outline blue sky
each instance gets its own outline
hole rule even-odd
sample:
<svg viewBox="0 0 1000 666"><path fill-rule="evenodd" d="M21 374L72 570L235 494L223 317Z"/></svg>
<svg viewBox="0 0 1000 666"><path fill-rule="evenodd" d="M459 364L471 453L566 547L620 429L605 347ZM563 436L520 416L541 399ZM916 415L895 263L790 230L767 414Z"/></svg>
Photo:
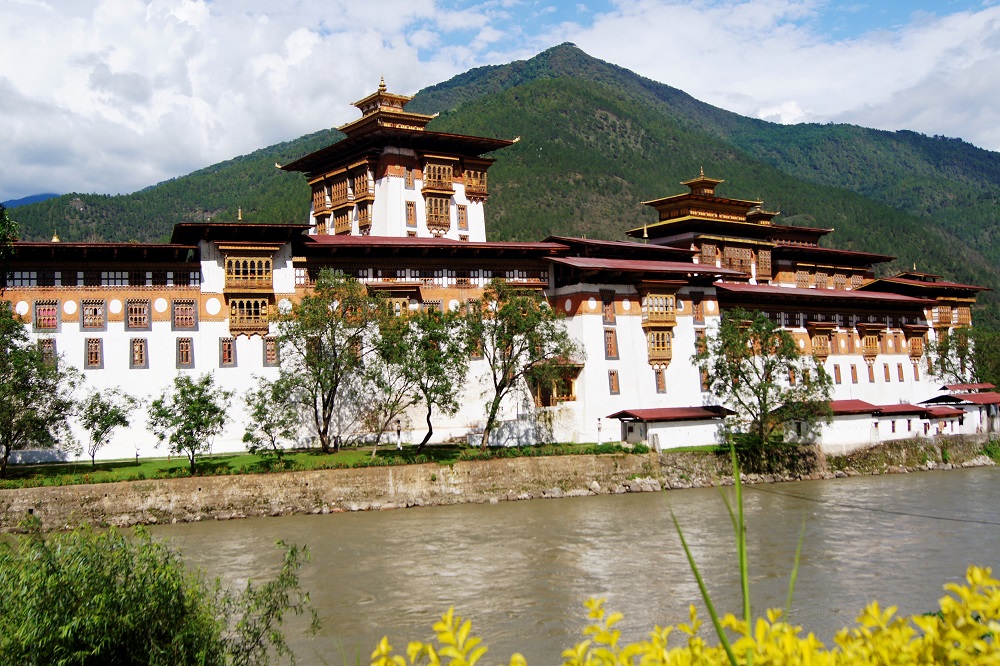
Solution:
<svg viewBox="0 0 1000 666"><path fill-rule="evenodd" d="M129 192L268 145L352 120L357 112L348 104L372 91L382 74L393 91L409 94L477 66L527 58L566 40L590 54L683 90L704 101L745 115L777 122L840 122L960 137L985 149L1000 150L1000 0L829 2L822 0L618 0L599 2L408 0L299 0L293 3L253 0L0 0L0 24L5 26L0 55L0 201L45 191L114 193Z"/></svg>

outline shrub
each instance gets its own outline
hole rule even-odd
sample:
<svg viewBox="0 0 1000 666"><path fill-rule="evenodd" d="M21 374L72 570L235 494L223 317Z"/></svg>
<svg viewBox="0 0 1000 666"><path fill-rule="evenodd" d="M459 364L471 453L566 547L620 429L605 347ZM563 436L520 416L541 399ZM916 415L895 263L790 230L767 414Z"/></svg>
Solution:
<svg viewBox="0 0 1000 666"><path fill-rule="evenodd" d="M884 610L874 601L859 614L856 627L842 629L834 639L835 646L828 650L811 632L803 637L801 628L783 621L781 611L771 610L751 627L731 614L722 617L722 625L733 635L732 648L738 663L859 665L864 664L996 664L1000 646L1000 582L992 578L990 569L969 566L965 585L947 584L944 589L951 593L941 599L939 613L906 617L896 616L894 606ZM615 627L624 617L619 613L607 613L601 599L586 602L590 624L583 630L584 640L561 653L563 666L591 666L701 664L706 666L733 663L723 646L711 646L698 634L701 624L693 604L690 608L690 622L676 626L654 627L645 641L619 645L620 632ZM437 642L410 642L405 657L394 654L387 638L383 638L371 655L372 666L437 665L441 664L473 666L488 651L479 638L471 634L471 623L455 616L452 608L433 627ZM517 652L509 660L510 666L525 666L526 660Z"/></svg>
<svg viewBox="0 0 1000 666"><path fill-rule="evenodd" d="M295 546L286 548L284 565L279 575L267 585L246 588L240 595L221 591L217 582L212 587L200 576L187 572L178 556L141 529L128 536L112 528L102 533L85 526L64 534L42 535L37 518L15 544L0 540L0 664L164 664L268 664L272 655L290 655L279 627L287 610L299 614L308 609L308 597L299 591L297 571L307 554Z"/></svg>

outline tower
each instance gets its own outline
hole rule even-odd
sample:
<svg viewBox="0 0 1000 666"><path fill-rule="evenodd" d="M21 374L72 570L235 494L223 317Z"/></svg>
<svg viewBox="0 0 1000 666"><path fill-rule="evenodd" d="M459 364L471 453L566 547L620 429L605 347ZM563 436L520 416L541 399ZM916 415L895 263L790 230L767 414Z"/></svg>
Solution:
<svg viewBox="0 0 1000 666"><path fill-rule="evenodd" d="M483 155L512 144L512 141L427 131L425 126L435 117L406 111L405 106L413 98L388 92L383 79L376 92L352 104L362 112L362 117L337 128L347 136L339 142L301 158L281 168L305 173L312 189L311 233L403 237L432 237L481 242L486 240L484 204L488 196L487 171L494 160Z"/></svg>

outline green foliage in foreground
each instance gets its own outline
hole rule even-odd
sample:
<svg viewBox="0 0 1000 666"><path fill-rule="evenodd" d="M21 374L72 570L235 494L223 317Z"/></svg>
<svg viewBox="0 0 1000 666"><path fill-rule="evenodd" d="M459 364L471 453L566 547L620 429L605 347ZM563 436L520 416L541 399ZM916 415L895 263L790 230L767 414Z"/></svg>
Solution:
<svg viewBox="0 0 1000 666"><path fill-rule="evenodd" d="M0 613L4 629L0 634L0 663L33 665L96 664L107 666L130 664L164 665L269 664L274 657L291 656L280 627L286 613L311 612L307 596L298 587L298 571L309 553L295 546L285 547L284 564L279 574L269 583L255 587L250 584L239 594L227 591L186 570L178 555L139 528L130 536L112 529L102 533L85 526L68 533L43 535L36 520L15 544L0 540Z"/></svg>
<svg viewBox="0 0 1000 666"><path fill-rule="evenodd" d="M563 666L719 666L723 664L769 666L805 664L816 666L857 666L901 664L932 666L944 664L993 665L1000 659L1000 582L991 577L990 568L968 567L965 584L946 584L938 613L906 617L897 615L895 607L882 608L877 601L869 604L857 617L857 626L842 629L834 639L835 646L828 650L812 633L802 636L802 628L788 623L781 612L772 610L751 625L729 613L719 621L734 639L729 653L722 645L711 645L698 633L702 625L692 604L689 622L674 626L654 627L645 641L621 644L618 626L624 615L605 610L602 598L586 602L588 623L581 642L561 652ZM433 626L436 640L427 642L413 641L406 646L406 657L395 653L385 637L371 654L371 666L473 666L484 661L488 647L471 630L471 623L449 611ZM527 660L518 652L509 659L510 666L527 666Z"/></svg>

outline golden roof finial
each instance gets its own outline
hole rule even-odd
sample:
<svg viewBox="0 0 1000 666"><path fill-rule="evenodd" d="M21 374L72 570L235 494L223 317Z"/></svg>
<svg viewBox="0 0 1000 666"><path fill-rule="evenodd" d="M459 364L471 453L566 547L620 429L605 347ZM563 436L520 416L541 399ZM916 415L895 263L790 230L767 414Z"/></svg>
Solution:
<svg viewBox="0 0 1000 666"><path fill-rule="evenodd" d="M699 176L701 177L703 177L705 176L703 166L700 166L700 172Z"/></svg>
<svg viewBox="0 0 1000 666"><path fill-rule="evenodd" d="M238 207L238 221L242 221L242 208L240 207Z"/></svg>
<svg viewBox="0 0 1000 666"><path fill-rule="evenodd" d="M57 231L54 231L51 241L52 242L56 243L61 242L58 236L58 235Z"/></svg>
<svg viewBox="0 0 1000 666"><path fill-rule="evenodd" d="M911 270L916 271L916 265L914 261L913 265L913 269Z"/></svg>
<svg viewBox="0 0 1000 666"><path fill-rule="evenodd" d="M644 222L643 229L643 234L642 238L644 243L648 243L648 237L649 239L648 232L647 224L648 223Z"/></svg>
<svg viewBox="0 0 1000 666"><path fill-rule="evenodd" d="M387 91L386 85L384 80L384 76L380 76L380 83L378 88L378 92L382 92L383 93Z"/></svg>

